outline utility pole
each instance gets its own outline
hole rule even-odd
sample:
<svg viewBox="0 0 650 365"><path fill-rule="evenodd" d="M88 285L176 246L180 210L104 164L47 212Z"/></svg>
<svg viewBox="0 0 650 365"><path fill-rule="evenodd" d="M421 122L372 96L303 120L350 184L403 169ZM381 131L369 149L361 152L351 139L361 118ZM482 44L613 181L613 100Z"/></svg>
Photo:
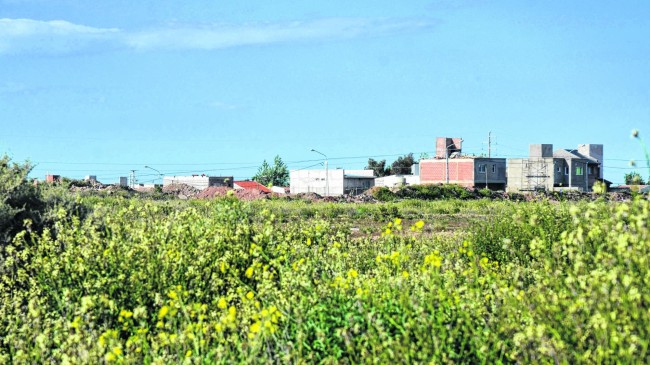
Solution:
<svg viewBox="0 0 650 365"><path fill-rule="evenodd" d="M326 176L326 183L325 192L325 196L329 196L329 182L328 163L328 158L325 154L318 151L314 149L311 149L311 151L319 154L325 157L324 163Z"/></svg>
<svg viewBox="0 0 650 365"><path fill-rule="evenodd" d="M136 173L135 175L136 170L131 170L130 177L130 184L129 184L132 189L134 188L137 181L136 180Z"/></svg>
<svg viewBox="0 0 650 365"><path fill-rule="evenodd" d="M158 170L151 167L147 165L144 166L144 167L152 170L156 172L160 178L161 180L161 185L163 182L163 174L159 171ZM154 186L155 184L155 178L154 180Z"/></svg>
<svg viewBox="0 0 650 365"><path fill-rule="evenodd" d="M446 183L449 184L449 147L454 146L454 143L451 143L445 147L446 151ZM460 139L460 143L462 143L464 139Z"/></svg>
<svg viewBox="0 0 650 365"><path fill-rule="evenodd" d="M491 158L491 130L488 135L488 158Z"/></svg>
<svg viewBox="0 0 650 365"><path fill-rule="evenodd" d="M488 134L488 159L491 159L491 130ZM486 189L488 189L488 165L486 162L485 167L485 177Z"/></svg>

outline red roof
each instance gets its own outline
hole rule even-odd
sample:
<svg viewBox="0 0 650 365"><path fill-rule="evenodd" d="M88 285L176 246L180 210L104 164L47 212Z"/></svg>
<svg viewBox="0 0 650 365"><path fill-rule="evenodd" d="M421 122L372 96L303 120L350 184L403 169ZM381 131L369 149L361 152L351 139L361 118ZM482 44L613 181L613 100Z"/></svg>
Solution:
<svg viewBox="0 0 650 365"><path fill-rule="evenodd" d="M271 190L265 186L255 181L235 181L234 184L245 190L252 190L254 189L259 190L266 193L271 193Z"/></svg>

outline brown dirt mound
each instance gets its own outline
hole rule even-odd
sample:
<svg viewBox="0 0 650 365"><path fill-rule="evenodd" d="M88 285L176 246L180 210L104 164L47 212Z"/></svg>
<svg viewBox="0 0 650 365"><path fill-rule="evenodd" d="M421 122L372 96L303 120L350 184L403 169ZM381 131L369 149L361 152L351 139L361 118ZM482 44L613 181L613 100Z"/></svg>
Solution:
<svg viewBox="0 0 650 365"><path fill-rule="evenodd" d="M192 197L199 193L199 190L189 185L185 184L171 184L163 187L163 193L173 194L179 197Z"/></svg>
<svg viewBox="0 0 650 365"><path fill-rule="evenodd" d="M267 199L270 194L261 191L257 189L248 189L234 190L230 188L226 187L208 187L199 193L196 197L202 199L210 199L227 196L228 192L232 191L231 195L232 194L239 199L248 201L251 200L263 199Z"/></svg>

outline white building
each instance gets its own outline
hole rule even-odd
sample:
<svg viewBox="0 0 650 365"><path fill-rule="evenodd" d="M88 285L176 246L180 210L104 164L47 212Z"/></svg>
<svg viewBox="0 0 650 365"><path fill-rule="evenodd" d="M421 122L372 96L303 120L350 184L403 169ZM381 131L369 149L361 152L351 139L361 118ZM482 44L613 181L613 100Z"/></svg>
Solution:
<svg viewBox="0 0 650 365"><path fill-rule="evenodd" d="M174 184L185 184L193 187L197 189L202 190L208 187L216 186L220 186L233 187L233 177L231 176L224 177L220 176L194 175L189 176L163 176L163 186L166 186Z"/></svg>
<svg viewBox="0 0 650 365"><path fill-rule="evenodd" d="M337 196L345 194L356 195L361 193L374 186L374 174L373 170L352 170L335 169L326 171L327 170L298 170L290 171L290 190L292 194L313 192L322 196Z"/></svg>
<svg viewBox="0 0 650 365"><path fill-rule="evenodd" d="M402 185L415 185L420 184L420 175L390 175L388 176L375 178L375 186L393 188L391 187Z"/></svg>

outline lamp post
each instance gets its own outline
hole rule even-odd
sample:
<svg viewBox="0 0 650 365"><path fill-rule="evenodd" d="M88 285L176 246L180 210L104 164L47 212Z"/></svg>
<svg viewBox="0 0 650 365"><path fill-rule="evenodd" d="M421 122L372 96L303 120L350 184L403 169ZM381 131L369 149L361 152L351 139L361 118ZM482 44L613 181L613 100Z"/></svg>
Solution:
<svg viewBox="0 0 650 365"><path fill-rule="evenodd" d="M455 143L451 143L445 147L446 151L446 183L449 184L449 147L450 147L456 144ZM463 142L463 138L459 141L462 143Z"/></svg>
<svg viewBox="0 0 650 365"><path fill-rule="evenodd" d="M153 168L149 166L145 165L144 167L152 170L158 173L158 174L161 179L161 183L162 181L162 176L163 176L161 172L156 169ZM154 186L155 184L155 178L154 180Z"/></svg>
<svg viewBox="0 0 650 365"><path fill-rule="evenodd" d="M329 182L328 163L328 158L325 154L314 149L311 149L311 152L314 152L319 154L325 157L325 163L326 181L325 196L329 196Z"/></svg>

